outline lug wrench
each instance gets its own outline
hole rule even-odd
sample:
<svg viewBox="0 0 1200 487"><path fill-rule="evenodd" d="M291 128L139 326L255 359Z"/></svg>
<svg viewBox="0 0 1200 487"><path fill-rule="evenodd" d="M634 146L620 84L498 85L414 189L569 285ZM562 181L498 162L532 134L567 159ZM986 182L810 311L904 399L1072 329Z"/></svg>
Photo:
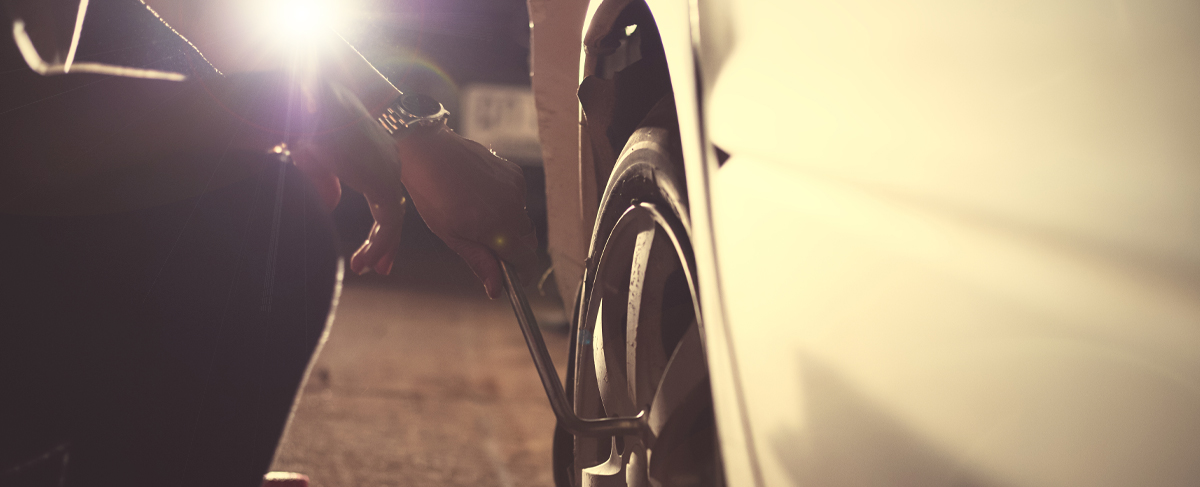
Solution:
<svg viewBox="0 0 1200 487"><path fill-rule="evenodd" d="M518 277L509 264L500 259L505 289L509 297L515 314L552 409L560 425L574 435L592 437L617 436L641 436L648 431L646 411L641 411L637 416L591 419L580 418L568 402L543 338Z"/></svg>

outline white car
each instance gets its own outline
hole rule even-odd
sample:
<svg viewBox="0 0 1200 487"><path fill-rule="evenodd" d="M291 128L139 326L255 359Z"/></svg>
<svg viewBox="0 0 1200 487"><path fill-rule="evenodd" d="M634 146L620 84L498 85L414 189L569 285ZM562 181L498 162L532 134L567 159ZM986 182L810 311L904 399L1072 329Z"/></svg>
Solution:
<svg viewBox="0 0 1200 487"><path fill-rule="evenodd" d="M1200 484L1200 5L1195 2L1042 2L678 0L529 0L533 29L533 77L547 182L551 253L561 295L577 297L568 391L578 418L637 418L643 429L610 436L560 434L556 464L560 485L848 486L897 485L1143 486Z"/></svg>

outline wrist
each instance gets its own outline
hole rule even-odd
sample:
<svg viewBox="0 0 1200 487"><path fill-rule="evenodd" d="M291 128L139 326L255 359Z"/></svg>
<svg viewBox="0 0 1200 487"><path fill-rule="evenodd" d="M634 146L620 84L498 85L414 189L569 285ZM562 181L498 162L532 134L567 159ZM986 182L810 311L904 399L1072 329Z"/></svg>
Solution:
<svg viewBox="0 0 1200 487"><path fill-rule="evenodd" d="M401 94L385 108L377 118L378 123L397 141L416 133L435 131L445 126L449 113L438 101L426 95L420 94Z"/></svg>

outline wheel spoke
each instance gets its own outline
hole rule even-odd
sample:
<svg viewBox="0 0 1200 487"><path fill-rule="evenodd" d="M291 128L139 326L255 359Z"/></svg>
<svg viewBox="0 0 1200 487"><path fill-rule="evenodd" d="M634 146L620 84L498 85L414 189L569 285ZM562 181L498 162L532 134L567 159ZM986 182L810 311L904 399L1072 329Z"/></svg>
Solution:
<svg viewBox="0 0 1200 487"><path fill-rule="evenodd" d="M632 402L626 390L627 379L625 373L623 359L618 353L624 350L617 348L618 354L613 353L614 344L607 343L605 337L607 329L613 326L605 321L603 311L604 307L603 303L597 308L596 321L593 331L593 357L596 377L601 399L605 410L610 416L630 415L635 413Z"/></svg>
<svg viewBox="0 0 1200 487"><path fill-rule="evenodd" d="M670 338L679 336L691 321L690 316L667 316L678 315L679 307L664 307L681 291L666 289L674 284L670 279L681 267L671 242L660 226L652 225L649 229L640 233L635 247L630 277L626 324L626 372L629 379L629 394L638 410L649 408L671 351L677 343ZM685 287L682 291L684 303L683 310L688 310L691 302ZM678 324L679 317L687 321ZM673 332L672 328L678 328L678 332Z"/></svg>
<svg viewBox="0 0 1200 487"><path fill-rule="evenodd" d="M649 404L649 395L639 390L640 375L644 375L651 359L646 352L661 347L658 330L658 320L651 316L643 320L643 304L647 308L654 308L654 295L661 295L655 287L656 282L647 283L647 273L654 244L657 226L651 221L647 228L638 233L633 250L627 297L625 358L628 377L627 392L634 406L640 409ZM639 361L644 366L639 368ZM645 287L651 285L649 290Z"/></svg>
<svg viewBox="0 0 1200 487"><path fill-rule="evenodd" d="M690 399L699 391L706 389L708 385L708 369L698 326L692 325L684 335L667 365L655 395L649 414L648 423L656 439L656 443L670 433L670 424L686 417L694 402Z"/></svg>
<svg viewBox="0 0 1200 487"><path fill-rule="evenodd" d="M625 468L627 460L620 450L617 438L612 438L610 448L610 457L604 462L595 466L583 469L582 474L582 486L587 487L626 487L626 481Z"/></svg>

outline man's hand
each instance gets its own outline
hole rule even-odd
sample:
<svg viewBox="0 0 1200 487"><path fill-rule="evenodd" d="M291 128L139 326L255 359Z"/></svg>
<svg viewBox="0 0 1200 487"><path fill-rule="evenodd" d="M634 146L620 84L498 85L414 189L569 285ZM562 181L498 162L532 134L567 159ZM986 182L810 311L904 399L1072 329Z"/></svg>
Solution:
<svg viewBox="0 0 1200 487"><path fill-rule="evenodd" d="M465 260L482 282L489 297L498 298L503 288L503 280L497 257L512 264L529 280L536 271L536 255L537 239L525 209L525 183L520 167L495 155L479 144L459 136L445 126L429 132L417 133L401 139L396 144L403 166L402 178L417 209L430 229Z"/></svg>
<svg viewBox="0 0 1200 487"><path fill-rule="evenodd" d="M397 141L392 139L366 111L352 94L335 86L321 110L326 125L298 141L292 155L297 164L312 180L325 203L332 208L340 197L339 179L365 195L375 221L367 239L351 258L350 267L353 272L361 274L371 270L384 275L390 274L399 242L405 209L401 188L401 181L430 229L466 261L483 283L489 297L498 297L503 287L497 256L511 263L529 279L536 270L536 238L525 210L525 182L519 167L495 155L479 144L463 138L444 126L413 133Z"/></svg>
<svg viewBox="0 0 1200 487"><path fill-rule="evenodd" d="M401 167L395 142L380 126L351 92L334 83L320 110L322 123L298 140L292 153L294 162L312 181L323 202L332 210L342 196L339 181L364 194L375 221L368 238L351 259L351 271L361 274L371 270L383 275L390 273L399 241L406 207L401 178Z"/></svg>

